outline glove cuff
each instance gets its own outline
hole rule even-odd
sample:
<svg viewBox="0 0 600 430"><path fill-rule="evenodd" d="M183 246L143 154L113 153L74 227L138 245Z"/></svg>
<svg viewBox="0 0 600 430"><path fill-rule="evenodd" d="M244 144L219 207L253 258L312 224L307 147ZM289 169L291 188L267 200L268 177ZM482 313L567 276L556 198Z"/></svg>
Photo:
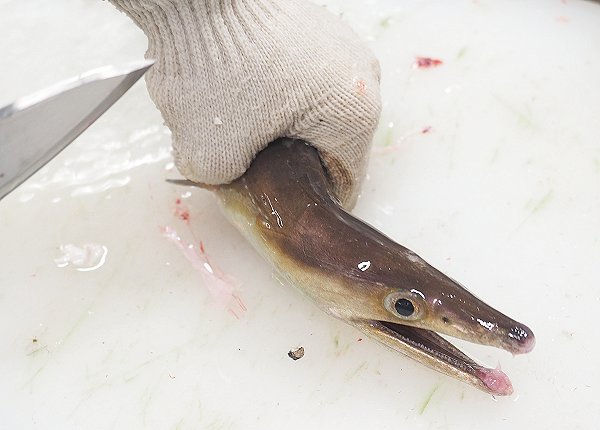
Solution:
<svg viewBox="0 0 600 430"><path fill-rule="evenodd" d="M274 0L256 0L241 2L237 0L108 0L118 9L127 14L146 35L149 41L146 57L158 61L150 72L166 76L187 78L191 76L206 75L207 70L220 68L229 62L244 61L244 45L254 42L253 35L249 30L259 25L265 29L272 25L271 18L282 13Z"/></svg>

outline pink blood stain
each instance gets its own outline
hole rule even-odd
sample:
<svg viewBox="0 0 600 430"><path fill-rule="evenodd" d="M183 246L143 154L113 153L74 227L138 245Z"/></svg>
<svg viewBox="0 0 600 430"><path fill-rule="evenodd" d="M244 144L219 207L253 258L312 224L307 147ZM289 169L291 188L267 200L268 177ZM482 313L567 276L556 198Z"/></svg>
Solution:
<svg viewBox="0 0 600 430"><path fill-rule="evenodd" d="M418 68L426 68L437 67L443 64L443 60L427 57L423 57L417 56L414 65Z"/></svg>
<svg viewBox="0 0 600 430"><path fill-rule="evenodd" d="M360 79L361 80L356 81L356 88L359 94L364 95L366 92L366 83L364 80Z"/></svg>
<svg viewBox="0 0 600 430"><path fill-rule="evenodd" d="M432 126L425 126L421 131L422 134L426 134L430 132L432 128Z"/></svg>
<svg viewBox="0 0 600 430"><path fill-rule="evenodd" d="M234 278L221 271L218 267L211 263L205 251L202 243L196 246L186 242L179 236L176 230L169 226L162 227L163 236L176 245L191 264L193 268L199 272L207 289L216 301L230 312L235 317L239 319L240 315L247 310L245 305L236 291L239 286L239 282Z"/></svg>
<svg viewBox="0 0 600 430"><path fill-rule="evenodd" d="M234 277L226 274L211 262L201 241L197 241L199 245L194 245L183 240L175 229L169 226L161 227L163 236L177 247L200 275L204 284L215 301L229 311L235 318L239 319L241 314L247 310L247 309L237 292L239 288L240 284ZM183 205L181 199L177 199L176 202L175 216L179 219L185 221L189 229L189 222L190 218L189 209Z"/></svg>
<svg viewBox="0 0 600 430"><path fill-rule="evenodd" d="M513 387L509 378L499 367L495 369L483 368L484 367L477 369L477 375L479 378L492 394L503 395L511 395L513 392Z"/></svg>

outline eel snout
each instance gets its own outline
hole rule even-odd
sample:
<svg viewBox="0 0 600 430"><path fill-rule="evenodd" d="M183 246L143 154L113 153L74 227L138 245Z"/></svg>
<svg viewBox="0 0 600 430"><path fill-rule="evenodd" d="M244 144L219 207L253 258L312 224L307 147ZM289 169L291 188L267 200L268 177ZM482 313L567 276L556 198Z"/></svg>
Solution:
<svg viewBox="0 0 600 430"><path fill-rule="evenodd" d="M535 345L535 338L531 329L525 325L509 317L486 303L474 295L459 283L440 272L417 256L410 258L414 261L417 257L419 261L418 277L414 279L415 289L424 299L430 315L422 320L428 328L458 338L503 349L515 355L530 352Z"/></svg>
<svg viewBox="0 0 600 430"><path fill-rule="evenodd" d="M478 343L499 348L516 355L530 352L535 347L535 338L531 329L525 325L505 315L475 297L468 305L463 304L449 305L452 310L444 312L443 323L450 326L453 320L461 321L460 325L453 327L449 330L440 329L439 331L465 340L477 339Z"/></svg>

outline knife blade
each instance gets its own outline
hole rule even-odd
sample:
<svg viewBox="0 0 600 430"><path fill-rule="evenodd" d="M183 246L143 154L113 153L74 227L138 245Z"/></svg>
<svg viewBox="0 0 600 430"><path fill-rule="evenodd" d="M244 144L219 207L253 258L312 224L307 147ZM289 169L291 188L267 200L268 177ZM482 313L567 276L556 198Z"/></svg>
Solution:
<svg viewBox="0 0 600 430"><path fill-rule="evenodd" d="M108 66L96 69L59 83L36 93L22 98L0 109L0 200L37 171L59 153L97 119L125 93L148 69L154 61L143 61L120 66Z"/></svg>

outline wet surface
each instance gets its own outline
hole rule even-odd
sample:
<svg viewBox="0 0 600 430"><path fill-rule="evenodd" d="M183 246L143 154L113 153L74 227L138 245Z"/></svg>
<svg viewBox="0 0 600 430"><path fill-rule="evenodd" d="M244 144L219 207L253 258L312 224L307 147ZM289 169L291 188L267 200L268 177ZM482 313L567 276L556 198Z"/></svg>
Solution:
<svg viewBox="0 0 600 430"><path fill-rule="evenodd" d="M504 428L511 426L586 428L600 419L596 333L589 320L599 306L600 254L600 85L600 6L591 2L533 1L525 4L478 1L459 2L451 8L434 1L329 2L371 45L382 62L384 109L357 214L465 285L480 298L529 325L536 332L537 344L533 353L513 358L505 352L452 340L461 348L493 369L500 360L516 391L510 398L496 399L395 354L317 309L302 296L273 279L267 265L220 215L213 197L206 191L165 183L165 179L178 177L169 154L170 137L141 82L49 165L0 203L0 338L0 417L11 428L264 428L285 427L409 428ZM29 3L7 0L0 2L0 105L93 67L142 59L145 37L106 2L74 0ZM187 244L204 244L213 263L242 282L239 293L247 310L238 320L215 301L186 257L162 236L163 226L175 227ZM295 362L281 352L301 344L310 354ZM434 67L414 67L416 57L442 61ZM184 200L188 213L174 210L176 199ZM70 255L66 268L55 261ZM288 420L295 415L305 417L300 422Z"/></svg>

